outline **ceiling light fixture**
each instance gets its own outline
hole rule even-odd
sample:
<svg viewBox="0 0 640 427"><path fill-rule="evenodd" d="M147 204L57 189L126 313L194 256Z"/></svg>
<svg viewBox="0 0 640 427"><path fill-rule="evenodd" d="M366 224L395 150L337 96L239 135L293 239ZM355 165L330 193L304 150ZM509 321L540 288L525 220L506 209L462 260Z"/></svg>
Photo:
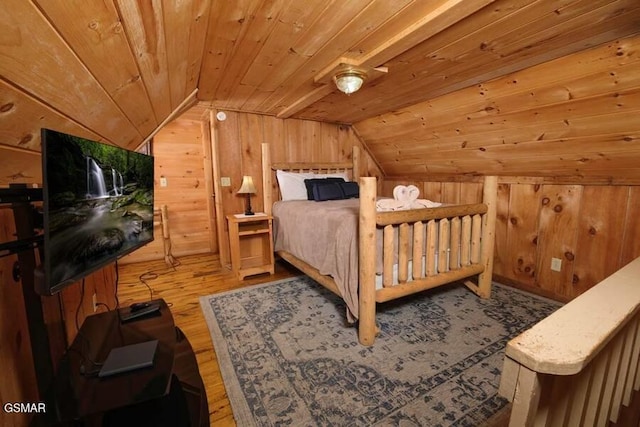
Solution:
<svg viewBox="0 0 640 427"><path fill-rule="evenodd" d="M349 69L342 71L338 72L334 77L334 81L338 89L344 93L348 95L355 92L359 90L364 82L367 76L365 72L359 70L353 69Z"/></svg>

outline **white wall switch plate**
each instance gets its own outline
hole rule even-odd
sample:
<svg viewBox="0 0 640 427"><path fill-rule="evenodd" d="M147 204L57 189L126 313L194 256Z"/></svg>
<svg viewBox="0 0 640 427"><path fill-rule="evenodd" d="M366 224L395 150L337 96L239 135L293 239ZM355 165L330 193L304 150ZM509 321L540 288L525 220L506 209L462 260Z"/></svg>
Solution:
<svg viewBox="0 0 640 427"><path fill-rule="evenodd" d="M230 186L231 185L231 181L230 177L221 177L221 186L226 187Z"/></svg>
<svg viewBox="0 0 640 427"><path fill-rule="evenodd" d="M160 179L160 186L163 187L167 187L167 178L163 176L161 176Z"/></svg>
<svg viewBox="0 0 640 427"><path fill-rule="evenodd" d="M551 261L551 270L555 271L560 272L562 268L562 260L558 258L552 258Z"/></svg>

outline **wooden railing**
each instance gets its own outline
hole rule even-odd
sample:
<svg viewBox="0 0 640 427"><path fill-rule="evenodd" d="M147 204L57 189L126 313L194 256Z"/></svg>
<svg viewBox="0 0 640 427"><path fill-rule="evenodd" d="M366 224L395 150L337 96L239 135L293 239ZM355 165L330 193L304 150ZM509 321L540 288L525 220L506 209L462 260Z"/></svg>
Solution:
<svg viewBox="0 0 640 427"><path fill-rule="evenodd" d="M632 395L640 390L640 257L511 341L507 345L499 393L513 403L509 426L607 426L609 422L616 423L622 409L630 406Z"/></svg>

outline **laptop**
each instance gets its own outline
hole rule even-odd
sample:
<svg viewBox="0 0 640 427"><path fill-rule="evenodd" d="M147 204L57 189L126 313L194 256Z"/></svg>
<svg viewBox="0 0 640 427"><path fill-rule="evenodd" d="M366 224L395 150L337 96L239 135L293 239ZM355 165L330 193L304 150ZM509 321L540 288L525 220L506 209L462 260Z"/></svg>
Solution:
<svg viewBox="0 0 640 427"><path fill-rule="evenodd" d="M154 359L158 344L158 339L145 342L113 348L109 353L97 376L101 378L130 371L153 366Z"/></svg>

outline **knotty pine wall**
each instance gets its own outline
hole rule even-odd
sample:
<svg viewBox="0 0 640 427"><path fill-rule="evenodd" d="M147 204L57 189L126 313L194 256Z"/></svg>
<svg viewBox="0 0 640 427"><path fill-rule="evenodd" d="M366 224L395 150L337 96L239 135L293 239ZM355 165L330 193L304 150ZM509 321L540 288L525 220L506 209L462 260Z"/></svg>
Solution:
<svg viewBox="0 0 640 427"><path fill-rule="evenodd" d="M532 179L521 178L524 183L502 179L498 189L497 218L494 276L497 281L562 301L567 301L579 295L640 255L640 186L564 185L526 183ZM383 186L383 195L391 196L394 185L415 184L421 189L421 197L445 203L476 203L482 200L481 184L457 182L417 182L385 180ZM552 256L562 260L562 268L560 272L550 270Z"/></svg>
<svg viewBox="0 0 640 427"><path fill-rule="evenodd" d="M280 119L272 116L226 111L226 120L220 121L214 118L211 122L213 130L212 141L218 156L219 176L231 178L231 187L220 187L219 201L223 208L223 215L243 213L246 198L236 194L240 186L243 175L251 175L259 194L252 196L251 202L254 212L264 211L262 189L261 146L263 142L270 143L272 162L322 162L343 161L351 159L353 145L361 147L361 175L381 176L380 170L364 148L352 127L306 120ZM228 260L225 254L228 249L228 227L225 220L223 234L226 247L221 247L221 259ZM276 184L274 179L274 192Z"/></svg>
<svg viewBox="0 0 640 427"><path fill-rule="evenodd" d="M22 281L14 281L12 273L14 264L18 261L17 254L0 258L0 365L3 369L3 377L0 383L0 401L4 403L9 402L40 402L37 389L25 307L22 292ZM55 296L42 297L43 312L49 335L52 359L55 365L76 335L76 311L78 325L81 325L85 317L93 313L93 297L95 293L97 302L106 304L110 309L115 307L115 286L116 275L113 263L88 276L82 285L81 281L74 283ZM0 207L0 241L6 242L15 240L15 224L12 210L7 204ZM9 414L0 410L0 425L21 427L28 424L29 416L25 414ZM105 311L106 307L98 305L97 311Z"/></svg>
<svg viewBox="0 0 640 427"><path fill-rule="evenodd" d="M176 257L199 253L217 252L217 240L209 213L213 214L211 199L213 192L211 179L206 169L211 169L211 161L207 154L209 148L204 145L202 120L186 115L169 123L155 135L153 140L154 172L154 202L156 209L166 204L168 212L171 253ZM156 224L154 228L154 241L122 258L121 262L126 263L164 259L164 241L159 216L156 216ZM163 187L159 184L164 176L167 186Z"/></svg>

